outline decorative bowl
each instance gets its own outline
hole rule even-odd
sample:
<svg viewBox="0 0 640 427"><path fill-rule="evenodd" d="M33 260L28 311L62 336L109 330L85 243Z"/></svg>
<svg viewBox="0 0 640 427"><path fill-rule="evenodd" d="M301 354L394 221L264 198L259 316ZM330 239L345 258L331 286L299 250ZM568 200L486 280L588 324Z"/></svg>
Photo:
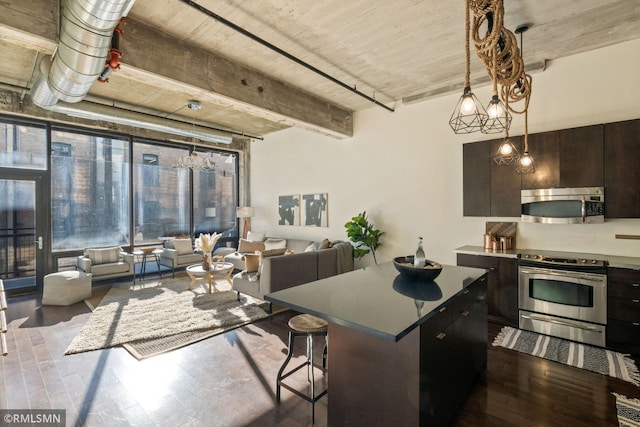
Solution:
<svg viewBox="0 0 640 427"><path fill-rule="evenodd" d="M393 263L398 272L404 277L410 280L425 282L431 282L440 275L442 268L441 264L430 260L426 260L426 265L422 268L417 268L413 266L413 256L401 256L393 259Z"/></svg>
<svg viewBox="0 0 640 427"><path fill-rule="evenodd" d="M158 248L152 247L145 247L140 250L144 253L151 253Z"/></svg>

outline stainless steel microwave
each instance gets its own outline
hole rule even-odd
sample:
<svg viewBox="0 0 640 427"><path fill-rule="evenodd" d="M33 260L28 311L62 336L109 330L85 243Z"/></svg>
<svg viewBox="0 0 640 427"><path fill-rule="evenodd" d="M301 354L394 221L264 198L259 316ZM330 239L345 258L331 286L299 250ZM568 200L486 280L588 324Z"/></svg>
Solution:
<svg viewBox="0 0 640 427"><path fill-rule="evenodd" d="M580 188L560 188L525 190L521 190L521 221L526 222L557 224L604 223L604 187L582 187Z"/></svg>

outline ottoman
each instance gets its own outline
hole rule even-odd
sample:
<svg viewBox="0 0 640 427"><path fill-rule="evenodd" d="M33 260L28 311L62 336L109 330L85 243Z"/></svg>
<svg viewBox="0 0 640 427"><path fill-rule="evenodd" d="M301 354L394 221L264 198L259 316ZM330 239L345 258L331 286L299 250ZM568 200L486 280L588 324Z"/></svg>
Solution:
<svg viewBox="0 0 640 427"><path fill-rule="evenodd" d="M44 281L42 303L44 305L54 305L67 306L79 302L92 296L92 292L91 273L86 273L79 271L62 271L49 274L44 277Z"/></svg>

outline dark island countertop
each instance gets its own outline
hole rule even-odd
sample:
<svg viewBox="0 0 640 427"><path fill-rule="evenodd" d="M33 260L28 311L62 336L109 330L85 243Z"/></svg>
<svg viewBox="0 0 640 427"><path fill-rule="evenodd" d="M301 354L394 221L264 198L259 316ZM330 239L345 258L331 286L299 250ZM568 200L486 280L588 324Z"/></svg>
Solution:
<svg viewBox="0 0 640 427"><path fill-rule="evenodd" d="M415 328L426 321L453 297L462 292L466 286L483 276L487 272L482 269L444 265L442 272L433 283L411 281L400 276L391 261L378 265L364 268L268 294L264 298L270 302L323 318L331 322L362 331L389 340L398 341Z"/></svg>

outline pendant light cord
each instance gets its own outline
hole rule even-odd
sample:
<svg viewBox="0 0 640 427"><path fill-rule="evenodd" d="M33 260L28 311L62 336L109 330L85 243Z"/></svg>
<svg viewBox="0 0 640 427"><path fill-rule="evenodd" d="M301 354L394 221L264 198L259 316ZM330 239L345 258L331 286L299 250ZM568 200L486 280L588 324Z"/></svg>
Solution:
<svg viewBox="0 0 640 427"><path fill-rule="evenodd" d="M466 88L470 88L470 35L470 0L465 0L465 55L466 63L465 86L465 92Z"/></svg>

